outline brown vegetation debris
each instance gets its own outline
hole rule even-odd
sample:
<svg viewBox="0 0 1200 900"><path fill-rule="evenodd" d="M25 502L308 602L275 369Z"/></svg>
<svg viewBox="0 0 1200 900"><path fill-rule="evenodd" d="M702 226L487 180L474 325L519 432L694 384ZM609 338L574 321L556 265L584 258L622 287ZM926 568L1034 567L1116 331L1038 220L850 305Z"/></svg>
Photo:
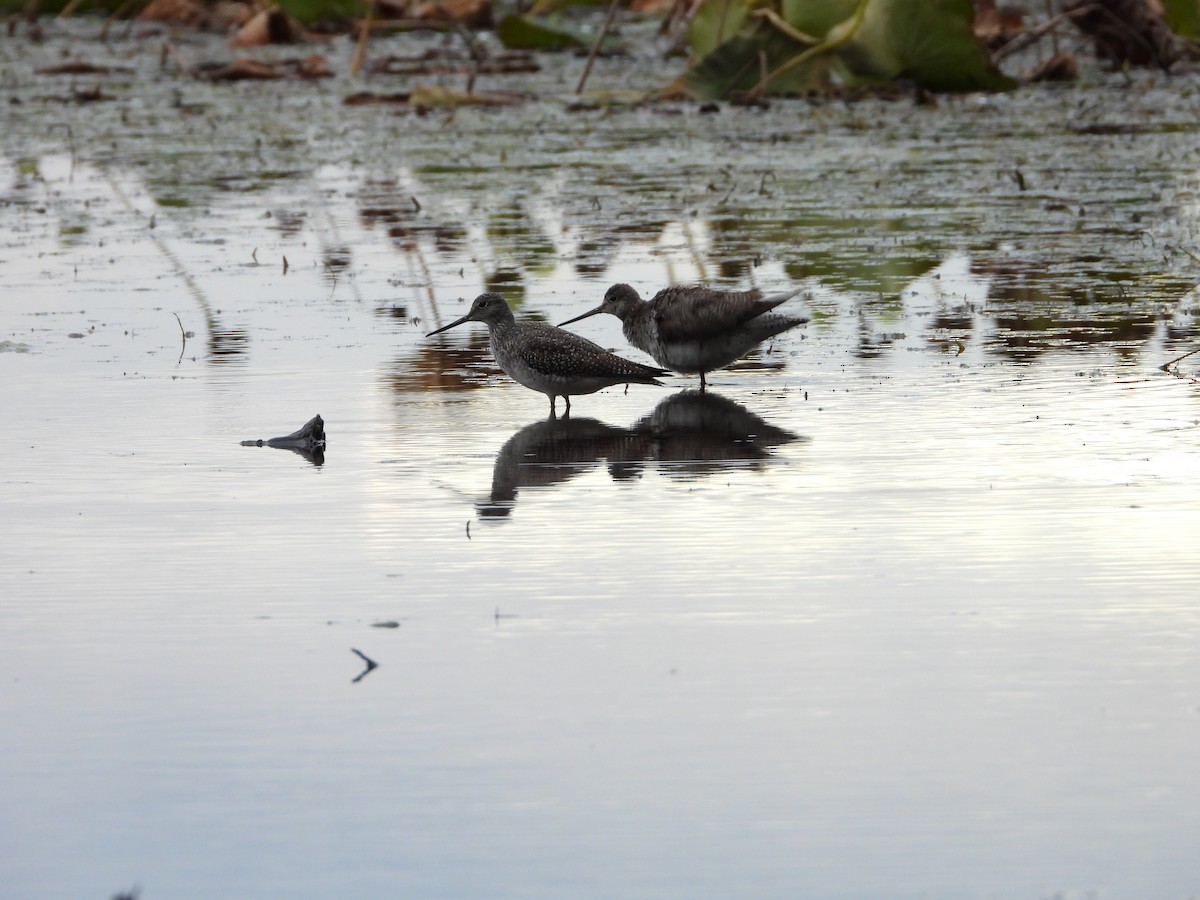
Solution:
<svg viewBox="0 0 1200 900"><path fill-rule="evenodd" d="M274 7L259 11L243 24L237 31L231 41L231 45L237 47L295 43L305 39L304 29L281 9Z"/></svg>
<svg viewBox="0 0 1200 900"><path fill-rule="evenodd" d="M140 20L157 22L219 32L229 32L244 25L255 13L256 9L247 3L224 0L214 3L207 3L202 0L151 0L138 16Z"/></svg>
<svg viewBox="0 0 1200 900"><path fill-rule="evenodd" d="M327 59L318 53L301 58L296 58L270 63L244 58L240 58L226 64L218 63L202 63L193 70L196 77L213 82L228 82L248 80L273 80L285 78L310 79L333 77Z"/></svg>
<svg viewBox="0 0 1200 900"><path fill-rule="evenodd" d="M399 20L447 23L459 23L471 28L490 28L494 23L491 0L375 0L375 15L380 21Z"/></svg>
<svg viewBox="0 0 1200 900"><path fill-rule="evenodd" d="M413 13L415 18L434 21L457 22L471 28L490 28L493 24L492 6L490 0L427 0L416 4Z"/></svg>
<svg viewBox="0 0 1200 900"><path fill-rule="evenodd" d="M653 16L664 16L674 12L680 0L633 0L629 5L629 11L642 15Z"/></svg>
<svg viewBox="0 0 1200 900"><path fill-rule="evenodd" d="M252 59L240 58L226 64L216 63L201 63L194 71L197 77L214 82L222 81L263 80L282 79L286 74L275 64L260 62Z"/></svg>
<svg viewBox="0 0 1200 900"><path fill-rule="evenodd" d="M381 105L408 105L422 115L434 109L453 109L460 106L477 106L494 107L520 105L529 99L528 95L512 92L461 92L438 86L420 86L409 92L381 94L365 91L352 94L346 97L343 103L348 106Z"/></svg>
<svg viewBox="0 0 1200 900"><path fill-rule="evenodd" d="M990 50L997 49L1026 31L1023 9L1011 6L996 7L995 0L976 0L973 27L974 35Z"/></svg>
<svg viewBox="0 0 1200 900"><path fill-rule="evenodd" d="M1077 80L1078 75L1078 64L1074 55L1065 51L1060 51L1033 69L1024 80L1031 82L1065 82Z"/></svg>
<svg viewBox="0 0 1200 900"><path fill-rule="evenodd" d="M386 94L378 94L368 91L361 91L347 96L342 103L348 106L383 105L408 105L411 96L411 92L401 92Z"/></svg>
<svg viewBox="0 0 1200 900"><path fill-rule="evenodd" d="M1166 22L1161 4L1156 0L1063 0L1063 13L1069 14L1080 30L1093 39L1097 55L1119 65L1158 66L1167 70L1178 57L1175 37Z"/></svg>
<svg viewBox="0 0 1200 900"><path fill-rule="evenodd" d="M456 108L460 106L489 106L494 107L519 105L530 99L527 95L511 92L498 91L480 92L462 92L435 85L421 85L412 90L409 103L420 113L437 108Z"/></svg>
<svg viewBox="0 0 1200 900"><path fill-rule="evenodd" d="M75 61L54 66L45 67L36 70L37 74L48 75L73 75L106 74L117 72L132 73L132 69L120 67L113 67L93 64L80 61Z"/></svg>
<svg viewBox="0 0 1200 900"><path fill-rule="evenodd" d="M729 100L731 106L755 109L761 109L765 110L770 108L771 104L767 98L752 92L740 91L730 91Z"/></svg>
<svg viewBox="0 0 1200 900"><path fill-rule="evenodd" d="M411 76L418 75L476 74L513 74L537 72L542 68L530 53L523 51L506 52L481 60L471 60L463 55L459 55L436 49L431 49L417 56L391 56L371 62L367 69L374 74Z"/></svg>

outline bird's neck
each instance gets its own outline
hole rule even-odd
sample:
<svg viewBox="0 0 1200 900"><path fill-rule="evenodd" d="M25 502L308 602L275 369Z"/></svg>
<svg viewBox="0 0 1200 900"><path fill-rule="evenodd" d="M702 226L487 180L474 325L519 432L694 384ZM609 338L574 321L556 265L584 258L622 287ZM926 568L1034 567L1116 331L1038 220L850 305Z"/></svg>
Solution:
<svg viewBox="0 0 1200 900"><path fill-rule="evenodd" d="M646 314L649 309L649 305L645 302L641 300L627 303L617 308L614 312L622 322L632 324L638 322Z"/></svg>
<svg viewBox="0 0 1200 900"><path fill-rule="evenodd" d="M510 310L508 315L499 317L497 320L487 322L490 333L493 337L506 335L516 327L516 321Z"/></svg>

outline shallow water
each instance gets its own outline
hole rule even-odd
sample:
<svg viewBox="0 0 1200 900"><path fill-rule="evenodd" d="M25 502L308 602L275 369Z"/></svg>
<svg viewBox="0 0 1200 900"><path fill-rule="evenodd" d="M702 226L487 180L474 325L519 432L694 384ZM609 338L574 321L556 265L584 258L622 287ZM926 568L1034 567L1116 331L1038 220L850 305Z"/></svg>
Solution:
<svg viewBox="0 0 1200 900"><path fill-rule="evenodd" d="M1093 79L1077 88L943 101L937 110L877 101L699 114L692 106L572 113L546 90L575 81L579 59L529 80L544 99L516 110L417 114L340 105L356 82L214 86L158 71L155 41L98 42L75 22L42 46L1 42L10 101L0 133L0 390L8 420L0 612L0 874L11 897L105 896L138 884L144 897L490 896L759 897L1185 897L1198 895L1200 697L1196 358L1157 368L1195 347L1195 79ZM575 399L572 419L546 422L547 401L496 372L479 325L424 339L485 287L500 286L528 314L556 323L589 307L618 279L646 290L694 278L733 287L804 287L810 323L713 379L707 398L688 377ZM125 60L150 80L105 83L115 101L83 107L43 102L67 84L33 72L73 35L73 51ZM319 411L330 435L324 461L238 442L288 433ZM611 317L572 328L636 359ZM601 61L596 86L620 85L620 61ZM1137 123L1136 134L1082 129L1080 123ZM218 44L185 44L192 57L230 53Z"/></svg>

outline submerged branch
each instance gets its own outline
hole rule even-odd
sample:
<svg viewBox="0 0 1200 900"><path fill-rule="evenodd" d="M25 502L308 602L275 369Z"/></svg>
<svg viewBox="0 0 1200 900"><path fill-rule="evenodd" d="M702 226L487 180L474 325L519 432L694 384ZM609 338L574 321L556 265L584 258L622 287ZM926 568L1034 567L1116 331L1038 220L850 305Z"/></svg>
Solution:
<svg viewBox="0 0 1200 900"><path fill-rule="evenodd" d="M1159 366L1160 370L1170 373L1170 368L1185 359L1197 353L1200 353L1200 348L1197 348L1170 361Z"/></svg>

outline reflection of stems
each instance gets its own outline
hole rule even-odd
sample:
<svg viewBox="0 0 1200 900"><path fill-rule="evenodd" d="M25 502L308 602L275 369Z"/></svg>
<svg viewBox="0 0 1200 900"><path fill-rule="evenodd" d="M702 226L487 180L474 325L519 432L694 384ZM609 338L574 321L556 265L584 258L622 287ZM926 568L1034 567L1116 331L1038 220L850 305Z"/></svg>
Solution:
<svg viewBox="0 0 1200 900"><path fill-rule="evenodd" d="M331 291L328 299L332 299L333 296L336 290L337 282L337 274L334 268L331 264L329 260L325 260L324 264L331 279Z"/></svg>
<svg viewBox="0 0 1200 900"><path fill-rule="evenodd" d="M690 255L699 275L699 280L703 281L707 280L703 256L696 244L691 230L690 223L684 223L683 230L688 250Z"/></svg>
<svg viewBox="0 0 1200 900"><path fill-rule="evenodd" d="M73 137L73 133L69 124L65 123L54 123L49 126L48 132L52 132L56 128L63 128L67 133L70 152L71 165L68 178L68 182L73 182L74 174L76 163L76 152Z"/></svg>
<svg viewBox="0 0 1200 900"><path fill-rule="evenodd" d="M414 239L406 249L406 253L411 267L414 259L419 270L421 283L425 290L430 317L440 326L441 322L440 315L437 315L436 298L433 286L433 280L427 263L422 252L419 240Z"/></svg>
<svg viewBox="0 0 1200 900"><path fill-rule="evenodd" d="M186 346L187 334L183 327L181 319L177 313L172 313L175 315L181 331L181 337L182 341L181 352L177 364L181 361L185 351L186 351Z"/></svg>
<svg viewBox="0 0 1200 900"><path fill-rule="evenodd" d="M581 94L590 74L596 55L612 24L619 4L619 0L611 0L604 23L591 48L583 73L576 89L576 95Z"/></svg>
<svg viewBox="0 0 1200 900"><path fill-rule="evenodd" d="M177 275L183 282L199 305L209 331L210 342L216 331L217 321L212 309L203 291L172 250L157 235L156 231L150 230L147 235L149 239L169 262ZM105 171L105 176L113 193L129 213L137 213L136 209L109 173Z"/></svg>
<svg viewBox="0 0 1200 900"><path fill-rule="evenodd" d="M315 178L309 178L310 192L313 196L312 202L320 215L314 216L314 232L325 267L329 272L336 288L337 276L333 267L329 262L331 255L331 245L325 232L320 226L324 225L333 235L334 246L340 246L340 238L335 221L315 183ZM361 302L362 297L355 280L351 277L350 282L351 290L356 301Z"/></svg>
<svg viewBox="0 0 1200 900"><path fill-rule="evenodd" d="M854 37L864 18L866 10L872 0L860 0L855 11L837 37L825 40L797 55L761 79L751 92L756 95L764 93L771 81L805 64L817 56L833 50L848 42ZM757 13L787 36L800 43L809 43L813 38L795 30L777 14L770 10L764 9Z"/></svg>

